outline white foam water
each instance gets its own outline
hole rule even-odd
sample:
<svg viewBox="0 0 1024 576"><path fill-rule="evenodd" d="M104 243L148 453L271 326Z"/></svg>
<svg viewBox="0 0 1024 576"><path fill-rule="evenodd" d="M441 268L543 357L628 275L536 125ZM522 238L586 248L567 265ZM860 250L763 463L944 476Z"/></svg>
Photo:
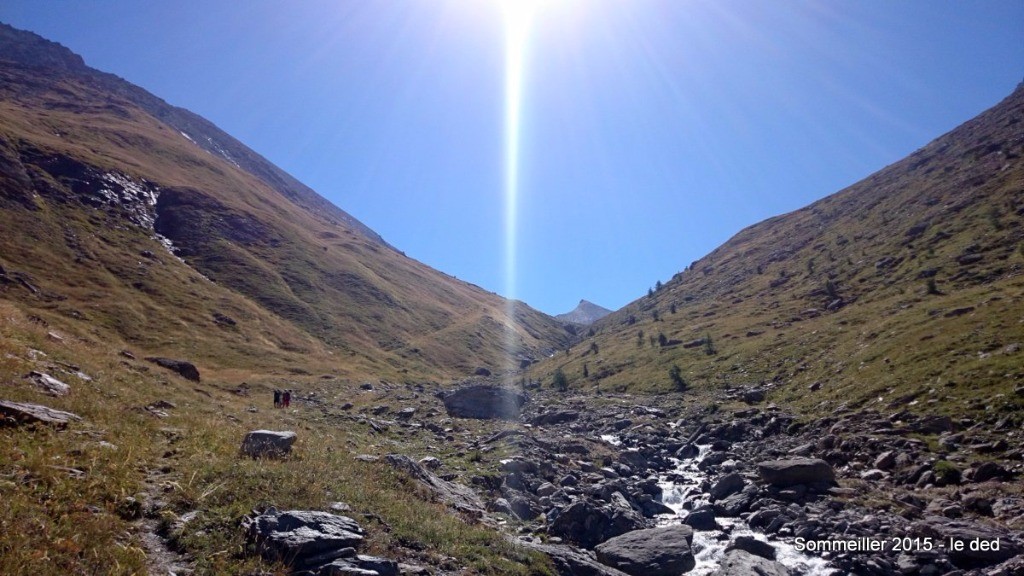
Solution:
<svg viewBox="0 0 1024 576"><path fill-rule="evenodd" d="M715 517L721 529L708 531L695 531L691 547L696 561L696 567L686 575L706 576L717 570L729 542L740 536L750 536L770 544L776 551L776 561L787 567L794 576L826 576L839 574L838 570L831 568L824 559L799 552L792 544L781 540L769 540L765 535L751 530L742 519ZM661 477L659 484L663 491L662 502L674 511L673 515L666 514L659 518L659 525L671 525L680 523L687 511L686 503L691 502L690 509L709 503L699 489L700 484L708 477L697 465L707 455L710 446L698 446L699 454L691 459L679 460L676 467L672 472Z"/></svg>

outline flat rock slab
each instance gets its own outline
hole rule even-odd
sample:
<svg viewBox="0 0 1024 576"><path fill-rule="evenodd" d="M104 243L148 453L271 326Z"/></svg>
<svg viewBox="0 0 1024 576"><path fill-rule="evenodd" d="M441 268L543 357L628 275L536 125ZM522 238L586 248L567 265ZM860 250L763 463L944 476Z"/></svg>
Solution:
<svg viewBox="0 0 1024 576"><path fill-rule="evenodd" d="M323 566L340 558L355 557L355 548L362 543L364 531L356 521L348 517L319 511L281 511L271 508L266 512L249 520L247 528L248 536L257 543L263 556L267 559L281 561L295 568L305 568Z"/></svg>
<svg viewBox="0 0 1024 576"><path fill-rule="evenodd" d="M835 484L835 473L831 466L824 460L811 458L790 458L788 459L761 462L757 464L758 471L762 479L769 484L781 488L804 484L826 483Z"/></svg>
<svg viewBox="0 0 1024 576"><path fill-rule="evenodd" d="M241 452L253 458L280 458L290 453L297 436L295 432L284 431L256 430L247 433L242 443Z"/></svg>
<svg viewBox="0 0 1024 576"><path fill-rule="evenodd" d="M55 378L48 374L35 371L33 371L24 377L29 380L44 393L55 397L68 395L71 391L71 386Z"/></svg>
<svg viewBox="0 0 1024 576"><path fill-rule="evenodd" d="M455 509L472 517L478 518L483 516L485 509L484 503L472 489L460 484L443 480L412 459L404 455L392 454L386 456L386 462L393 467L406 473L419 482L434 494L438 500Z"/></svg>
<svg viewBox="0 0 1024 576"><path fill-rule="evenodd" d="M995 565L1024 554L1024 546L1017 536L1003 528L975 522L970 522L937 516L928 516L916 525L918 532L925 536L931 537L938 541L945 541L948 547L950 541L956 541L963 544L955 549L947 548L951 561L959 568L981 568Z"/></svg>
<svg viewBox="0 0 1024 576"><path fill-rule="evenodd" d="M633 576L675 576L694 569L696 562L690 548L693 536L693 529L686 525L676 525L666 527L638 530L614 537L594 548L599 561Z"/></svg>
<svg viewBox="0 0 1024 576"><path fill-rule="evenodd" d="M41 405L0 400L0 415L4 415L4 420L10 420L17 424L29 424L40 423L54 426L58 428L63 428L73 421L80 421L81 417L73 413L57 410Z"/></svg>
<svg viewBox="0 0 1024 576"><path fill-rule="evenodd" d="M488 385L473 385L456 390L445 395L442 400L449 415L454 417L482 419L504 419L509 420L518 418L522 407L527 401L526 395L513 389Z"/></svg>
<svg viewBox="0 0 1024 576"><path fill-rule="evenodd" d="M146 360L173 371L185 378L192 381L200 382L200 374L196 366L191 363L186 361L160 357L147 357Z"/></svg>
<svg viewBox="0 0 1024 576"><path fill-rule="evenodd" d="M787 567L780 563L760 557L738 549L734 549L725 554L718 568L711 576L791 576L791 572Z"/></svg>
<svg viewBox="0 0 1024 576"><path fill-rule="evenodd" d="M627 576L624 572L612 567L600 563L591 556L582 551L566 545L546 544L532 541L511 539L511 541L526 548L540 552L548 556L559 575L586 576Z"/></svg>
<svg viewBox="0 0 1024 576"><path fill-rule="evenodd" d="M362 555L358 555L353 557L343 558L321 567L317 572L317 576L397 576L401 574L398 563L389 559Z"/></svg>

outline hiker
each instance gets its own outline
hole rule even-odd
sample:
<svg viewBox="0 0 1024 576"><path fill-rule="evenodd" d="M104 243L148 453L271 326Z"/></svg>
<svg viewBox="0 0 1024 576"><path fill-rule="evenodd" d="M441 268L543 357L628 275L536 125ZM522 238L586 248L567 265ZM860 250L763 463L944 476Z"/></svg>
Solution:
<svg viewBox="0 0 1024 576"><path fill-rule="evenodd" d="M291 391L290 389L286 389L283 393L283 403L285 408L288 408L290 404L291 395Z"/></svg>
<svg viewBox="0 0 1024 576"><path fill-rule="evenodd" d="M274 389L274 406L275 408L279 408L281 404L281 390L277 389Z"/></svg>

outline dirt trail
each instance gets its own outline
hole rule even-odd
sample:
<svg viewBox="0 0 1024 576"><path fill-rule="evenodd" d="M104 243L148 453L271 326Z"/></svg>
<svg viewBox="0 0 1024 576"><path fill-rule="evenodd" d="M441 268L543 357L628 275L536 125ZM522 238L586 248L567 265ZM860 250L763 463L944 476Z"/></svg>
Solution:
<svg viewBox="0 0 1024 576"><path fill-rule="evenodd" d="M147 572L153 576L182 576L193 573L195 565L194 559L173 549L165 536L160 533L159 509L163 506L156 503L162 500L165 487L177 481L173 473L174 449L168 449L147 473L144 483L143 515L134 525L146 554ZM173 443L175 435L167 435L168 444Z"/></svg>

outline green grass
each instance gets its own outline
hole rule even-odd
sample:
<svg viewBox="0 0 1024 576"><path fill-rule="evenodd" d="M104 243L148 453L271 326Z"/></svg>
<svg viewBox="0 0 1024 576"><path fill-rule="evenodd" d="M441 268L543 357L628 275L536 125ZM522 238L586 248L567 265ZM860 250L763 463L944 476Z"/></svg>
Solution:
<svg viewBox="0 0 1024 576"><path fill-rule="evenodd" d="M695 398L704 398L725 387L770 386L769 399L808 415L828 414L844 405L986 419L1020 412L1013 390L1024 383L1021 355L1012 345L1024 342L1024 324L1018 321L1024 305L1024 260L1019 249L1024 237L1020 219L1006 217L1024 211L1022 145L1015 137L1015 117L1024 106L1024 91L1019 91L1001 105L896 164L810 206L749 227L663 284L662 288L596 323L596 335L576 344L569 355L560 354L532 368L528 377L548 381L557 369L568 375L572 389L661 393L672 387L668 372L675 365ZM683 344L711 336L715 354L708 354L705 346L658 345L660 335ZM975 158L979 145L1002 153ZM941 294L928 294L929 274ZM980 261L960 261L964 254L981 254ZM845 303L836 310L826 309L838 297ZM807 391L814 382L822 386L818 392ZM1000 226L991 225L996 212ZM588 353L595 343L599 354Z"/></svg>
<svg viewBox="0 0 1024 576"><path fill-rule="evenodd" d="M193 557L198 574L246 574L265 568L284 574L282 566L265 565L245 538L240 522L254 509L325 509L334 501L346 502L368 533L365 552L431 566L447 566L474 574L552 574L544 556L512 547L496 529L452 513L407 478L382 462L360 462L354 456L397 451L415 456L435 453L445 458L447 470L466 475L493 471L508 449L498 448L479 460L454 448L433 446L437 441L409 433L396 426L383 436L345 419L348 414L385 402L400 406L402 393L355 392L356 383L325 382L315 377L245 374L251 396L235 395L236 382L210 377L198 385L120 356L117 351L96 342L84 342L52 326L33 322L18 307L0 304L0 375L4 383L0 397L38 403L78 413L84 420L60 431L44 427L0 427L0 527L0 574L144 573L147 556L136 524L124 508L128 497L165 502L158 514L174 546ZM282 460L254 460L238 454L244 432L258 428L297 430L299 437L292 455ZM45 397L20 378L25 372L61 362L73 363L94 379L87 381L50 370L73 386L72 394L62 398ZM290 412L269 409L270 389L287 384L323 399L321 407L305 404ZM167 418L156 418L141 408L159 399L175 403ZM347 398L356 401L350 412L336 408ZM180 530L178 521L191 512L195 517ZM64 335L61 342L47 336L56 331Z"/></svg>

